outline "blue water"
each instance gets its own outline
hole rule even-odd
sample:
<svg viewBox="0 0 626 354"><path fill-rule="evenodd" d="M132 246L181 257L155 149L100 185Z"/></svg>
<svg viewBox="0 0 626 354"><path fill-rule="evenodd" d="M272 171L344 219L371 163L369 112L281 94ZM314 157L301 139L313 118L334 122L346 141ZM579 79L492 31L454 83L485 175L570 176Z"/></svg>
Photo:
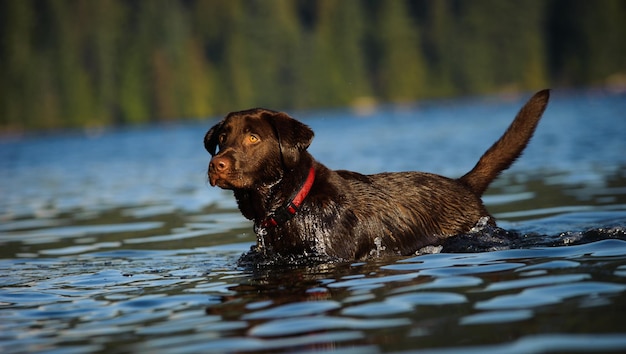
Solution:
<svg viewBox="0 0 626 354"><path fill-rule="evenodd" d="M596 91L556 92L532 141L522 158L494 184L483 199L503 230L481 230L441 253L356 263L250 269L237 267L237 258L253 244L252 224L241 217L230 192L208 186L205 173L209 157L201 144L205 132L215 121L4 137L0 141L0 353L46 352L81 353L116 352L290 352L333 351L363 353L390 352L548 353L553 352L626 352L626 326L623 322L626 300L626 95ZM528 95L510 97L482 97L424 102L401 106L380 106L364 115L350 109L290 113L309 124L317 134L309 151L329 167L367 172L419 170L455 177L464 174L503 132Z"/></svg>

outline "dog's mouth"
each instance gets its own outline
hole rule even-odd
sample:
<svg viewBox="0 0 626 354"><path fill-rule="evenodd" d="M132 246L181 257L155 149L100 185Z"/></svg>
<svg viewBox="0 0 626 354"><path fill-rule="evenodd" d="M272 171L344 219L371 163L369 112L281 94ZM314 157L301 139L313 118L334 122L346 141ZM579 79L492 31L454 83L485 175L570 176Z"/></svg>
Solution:
<svg viewBox="0 0 626 354"><path fill-rule="evenodd" d="M222 174L216 173L218 172L209 171L208 175L209 179L209 182L212 187L216 186L223 189L233 189L234 187L227 177Z"/></svg>
<svg viewBox="0 0 626 354"><path fill-rule="evenodd" d="M247 187L245 179L239 174L231 171L220 172L218 171L214 171L210 169L208 172L208 176L209 182L212 187L217 187L228 190L243 189Z"/></svg>

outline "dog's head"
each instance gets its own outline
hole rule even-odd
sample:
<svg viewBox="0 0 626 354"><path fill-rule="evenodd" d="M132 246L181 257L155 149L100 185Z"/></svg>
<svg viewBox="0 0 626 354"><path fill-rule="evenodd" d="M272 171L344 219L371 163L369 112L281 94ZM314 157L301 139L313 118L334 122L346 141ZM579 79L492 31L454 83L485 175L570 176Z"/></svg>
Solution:
<svg viewBox="0 0 626 354"><path fill-rule="evenodd" d="M225 189L250 189L263 185L268 185L276 182L287 172L297 166L302 153L309 147L314 135L313 131L307 126L284 113L260 108L230 113L206 133L204 140L205 149L212 155L208 170L209 181L212 186L218 186Z"/></svg>

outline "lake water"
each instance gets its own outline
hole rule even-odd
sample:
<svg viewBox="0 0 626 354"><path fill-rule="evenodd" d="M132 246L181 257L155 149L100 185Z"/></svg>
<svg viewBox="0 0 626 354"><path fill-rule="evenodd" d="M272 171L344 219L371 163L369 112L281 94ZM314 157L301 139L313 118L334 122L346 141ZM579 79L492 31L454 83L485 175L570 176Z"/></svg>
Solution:
<svg viewBox="0 0 626 354"><path fill-rule="evenodd" d="M483 199L504 230L486 230L459 238L460 242L437 254L363 262L290 267L240 268L237 260L254 242L251 223L240 216L230 192L207 186L206 169L210 156L203 150L202 137L216 121L4 138L0 142L0 353L248 352L292 352L335 351L345 353L410 352L521 353L626 351L626 132L626 95L597 91L555 92L534 138L522 158L493 185ZM293 113L317 132L310 152L329 167L367 172L421 170L456 177L471 169L482 153L500 136L529 95L433 101L401 106L382 106L363 115L349 109Z"/></svg>

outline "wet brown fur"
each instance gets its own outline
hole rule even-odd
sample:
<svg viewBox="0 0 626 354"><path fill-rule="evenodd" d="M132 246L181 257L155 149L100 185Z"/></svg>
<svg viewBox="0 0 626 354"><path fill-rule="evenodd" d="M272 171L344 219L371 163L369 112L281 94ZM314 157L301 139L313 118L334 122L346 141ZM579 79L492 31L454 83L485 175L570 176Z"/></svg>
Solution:
<svg viewBox="0 0 626 354"><path fill-rule="evenodd" d="M292 198L304 181L312 165L316 172L315 181L299 212L290 220L278 226L262 228L258 234L258 249L266 252L287 255L319 254L348 260L387 255L409 255L426 246L440 243L443 238L468 232L482 217L489 217L489 224L496 224L482 203L481 196L492 181L518 158L530 139L548 103L549 91L543 90L534 95L523 107L505 133L481 158L472 170L457 180L429 173L415 172L383 173L368 175L342 170L331 170L315 160L307 151L314 135L311 129L284 113L260 108L231 113L207 132L204 141L205 147L213 156L209 165L208 174L211 185L233 190L240 210L245 217L254 221L257 228L273 212Z"/></svg>

